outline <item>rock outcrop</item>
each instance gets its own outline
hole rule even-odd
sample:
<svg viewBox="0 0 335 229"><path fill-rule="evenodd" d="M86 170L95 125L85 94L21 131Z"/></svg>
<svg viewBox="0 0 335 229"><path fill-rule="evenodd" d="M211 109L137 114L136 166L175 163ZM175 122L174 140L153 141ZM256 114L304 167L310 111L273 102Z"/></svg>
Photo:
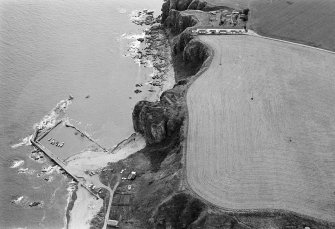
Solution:
<svg viewBox="0 0 335 229"><path fill-rule="evenodd" d="M133 123L135 131L142 134L146 140L149 145L161 142L170 137L177 131L178 131L184 119L185 115L185 110L184 91L181 84L161 94L160 101L155 102L141 101L137 103L134 109L133 114Z"/></svg>
<svg viewBox="0 0 335 229"><path fill-rule="evenodd" d="M187 64L188 62L195 63L199 63L201 68L201 64L205 62L206 59L210 56L210 52L208 47L201 42L197 40L191 40L186 46L184 49L183 54L183 59Z"/></svg>
<svg viewBox="0 0 335 229"><path fill-rule="evenodd" d="M148 145L160 143L169 138L175 133L179 131L186 114L186 106L185 95L188 85L189 79L184 79L183 82L177 82L174 88L167 91L162 94L159 101L155 102L141 101L136 104L132 115L134 130L144 136ZM176 33L180 33L171 43L173 50L173 56L182 55L182 59L185 64L190 63L199 68L201 68L204 62L210 57L211 53L209 48L198 40L195 39L188 28L196 25L199 21L191 14L182 14L178 11L172 9L169 14L164 23L167 29ZM178 5L178 1L173 1L174 7L183 7Z"/></svg>
<svg viewBox="0 0 335 229"><path fill-rule="evenodd" d="M216 10L222 9L225 10L232 10L230 7L213 5L209 3L205 0L168 0L163 3L162 8L162 22L164 22L167 18L172 10L180 11L191 10L211 11Z"/></svg>
<svg viewBox="0 0 335 229"><path fill-rule="evenodd" d="M171 33L176 34L178 34L184 31L186 28L194 26L199 22L195 16L191 14L183 14L179 11L171 9L169 14L167 18L165 19L164 24L166 27L170 29Z"/></svg>

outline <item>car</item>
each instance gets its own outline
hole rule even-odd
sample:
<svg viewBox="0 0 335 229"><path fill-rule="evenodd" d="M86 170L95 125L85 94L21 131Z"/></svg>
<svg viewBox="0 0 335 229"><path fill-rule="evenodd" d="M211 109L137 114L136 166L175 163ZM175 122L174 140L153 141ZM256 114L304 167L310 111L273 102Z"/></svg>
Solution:
<svg viewBox="0 0 335 229"><path fill-rule="evenodd" d="M216 30L208 30L208 34L216 34Z"/></svg>
<svg viewBox="0 0 335 229"><path fill-rule="evenodd" d="M202 30L198 30L198 34L207 34L207 31L203 29Z"/></svg>
<svg viewBox="0 0 335 229"><path fill-rule="evenodd" d="M127 179L132 180L134 180L136 177L137 173L134 171L133 171L129 174Z"/></svg>

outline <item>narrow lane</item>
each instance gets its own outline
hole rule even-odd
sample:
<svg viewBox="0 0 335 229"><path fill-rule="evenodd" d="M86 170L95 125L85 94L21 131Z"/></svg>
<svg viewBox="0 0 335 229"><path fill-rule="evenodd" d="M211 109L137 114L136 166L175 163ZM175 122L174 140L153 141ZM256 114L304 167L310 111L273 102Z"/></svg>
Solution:
<svg viewBox="0 0 335 229"><path fill-rule="evenodd" d="M107 224L109 219L109 216L111 207L114 194L119 184L120 184L121 178L120 174L118 174L118 179L115 185L114 186L112 190L109 186L108 184L108 187L106 186L103 186L110 192L110 196L107 210L105 216L104 224L102 228L102 229L106 229L107 228Z"/></svg>

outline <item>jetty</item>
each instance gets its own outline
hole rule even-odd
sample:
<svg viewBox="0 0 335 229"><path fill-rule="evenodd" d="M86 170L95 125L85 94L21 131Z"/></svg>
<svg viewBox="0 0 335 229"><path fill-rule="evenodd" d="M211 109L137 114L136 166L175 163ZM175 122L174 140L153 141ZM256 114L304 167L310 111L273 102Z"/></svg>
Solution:
<svg viewBox="0 0 335 229"><path fill-rule="evenodd" d="M36 133L34 138L30 140L33 146L34 146L37 148L45 154L53 161L64 170L67 174L73 178L73 180L83 187L91 194L97 199L99 199L99 196L92 191L83 181L79 180L77 176L72 173L67 167L65 163L61 160L48 149L41 144L37 141L36 140Z"/></svg>

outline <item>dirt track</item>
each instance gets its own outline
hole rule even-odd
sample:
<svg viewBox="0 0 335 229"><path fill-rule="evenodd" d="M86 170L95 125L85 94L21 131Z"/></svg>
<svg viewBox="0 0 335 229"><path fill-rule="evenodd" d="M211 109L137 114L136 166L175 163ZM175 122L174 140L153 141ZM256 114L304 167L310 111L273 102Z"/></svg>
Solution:
<svg viewBox="0 0 335 229"><path fill-rule="evenodd" d="M199 36L201 40L215 49L215 55L210 68L193 83L187 94L187 102L189 114L187 145L187 179L192 189L203 198L221 207L233 209L263 209L267 208L288 210L335 223L335 55L313 49L250 36Z"/></svg>

